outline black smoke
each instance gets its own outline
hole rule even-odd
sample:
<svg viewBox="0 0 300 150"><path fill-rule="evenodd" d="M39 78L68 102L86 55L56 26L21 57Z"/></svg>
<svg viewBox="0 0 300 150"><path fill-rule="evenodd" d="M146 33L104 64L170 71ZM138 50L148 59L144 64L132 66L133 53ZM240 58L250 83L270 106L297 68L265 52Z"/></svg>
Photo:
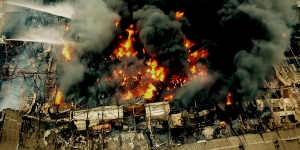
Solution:
<svg viewBox="0 0 300 150"><path fill-rule="evenodd" d="M156 54L163 53L159 48L168 49L158 42L166 44L173 42L180 42L176 38L172 39L167 38L170 32L166 33L164 29L170 26L170 24L163 26L162 30L155 30L160 24L153 16L160 14L169 15L168 18L172 18L173 11L181 10L185 12L186 21L181 21L181 31L190 39L197 42L197 44L208 49L210 53L209 60L210 71L219 73L219 77L214 85L208 91L210 101L219 101L224 99L229 91L233 92L237 100L254 100L265 79L272 74L272 65L280 61L282 56L289 46L291 32L296 20L296 13L293 9L293 3L289 1L271 0L264 1L252 0L204 0L199 2L195 0L179 1L164 1L146 0L142 2L130 1L127 2L136 10L137 14L145 13L144 17L140 17L140 22L145 22L145 20L151 20L147 29L147 36L144 34L140 35L145 46L151 45L157 50ZM187 91L188 97L196 97L197 93L191 96L189 91ZM163 39L174 40L167 42ZM203 90L199 89L199 96ZM166 53L172 55L171 51Z"/></svg>
<svg viewBox="0 0 300 150"><path fill-rule="evenodd" d="M294 3L288 0L179 0L94 0L87 2L82 0L72 2L75 12L71 20L71 29L70 34L76 35L76 44L72 45L77 54L72 63L63 64L58 73L59 82L68 99L72 99L78 104L92 107L119 103L115 96L122 90L116 81L109 82L105 80L110 77L114 68L128 68L127 73L133 73L139 68L145 65L145 61L151 58L157 59L161 65L167 68L168 72L167 81L174 75L186 76L188 68L187 52L183 44L185 38L190 39L198 44L191 49L194 50L200 48L208 50L210 54L208 58L199 60L208 66L208 78L198 78L176 90L174 103L183 108L188 108L195 104L214 104L224 102L228 92L232 92L234 101L245 107L255 99L265 79L272 75L273 64L280 62L290 44L290 40L292 29L296 22L296 12L293 8ZM26 8L21 11L11 13L7 25L0 29L9 39L16 32L26 31L30 28L52 27L56 19L62 19L61 17L55 18L48 14L31 11ZM111 60L110 56L119 43L118 35L127 36L125 30L133 23L138 31L134 36L136 40L134 46L139 53L136 59ZM178 20L174 17L177 10L185 13L184 18ZM120 20L120 27L116 28L114 22ZM63 19L65 23L69 23L70 19ZM143 47L146 53L142 54ZM160 85L164 90L164 85Z"/></svg>
<svg viewBox="0 0 300 150"><path fill-rule="evenodd" d="M184 37L196 42L198 47L208 49L210 54L206 61L209 69L209 74L213 76L213 83L209 82L211 86L203 85L196 85L204 82L193 82L196 84L189 84L178 90L180 93L175 102L186 108L200 99L200 103L218 103L224 101L229 91L233 93L233 100L241 102L254 100L265 79L271 75L272 71L272 65L279 62L290 44L290 37L292 28L296 22L296 13L293 9L293 3L289 1L275 0L267 0L263 1L255 0L184 0L120 0L108 1L105 2L111 10L117 13L121 16L121 30L125 29L131 24L135 24L139 32L136 38L140 45L146 49L146 56L156 58L166 67L171 70L170 74L177 74L182 72L186 72L187 62L186 64L187 53L183 43ZM112 51L117 43L117 35L115 38L105 50L90 52L86 52L85 56L92 56L80 58L89 64L83 80L78 88L84 88L86 92L82 92L81 97L86 97L98 94L90 94L96 91L87 90L95 88L108 98L114 94L116 85L108 86L102 83L95 86L95 81L99 78L108 77L113 67L123 63L118 61L110 62L108 56ZM175 11L185 11L185 17L179 21L174 18ZM96 101L99 101L99 96L95 96ZM77 90L70 90L75 93ZM100 71L95 68L101 68Z"/></svg>
<svg viewBox="0 0 300 150"><path fill-rule="evenodd" d="M181 70L179 69L185 70L187 63L186 65L187 56L187 52L183 44L183 35L180 29L180 23L174 20L170 20L172 19L162 11L156 7L152 5L147 5L142 8L134 12L134 19L137 20L137 25L139 32L139 37L147 52L152 58L157 58L162 64L168 68L177 68L173 73L175 74Z"/></svg>

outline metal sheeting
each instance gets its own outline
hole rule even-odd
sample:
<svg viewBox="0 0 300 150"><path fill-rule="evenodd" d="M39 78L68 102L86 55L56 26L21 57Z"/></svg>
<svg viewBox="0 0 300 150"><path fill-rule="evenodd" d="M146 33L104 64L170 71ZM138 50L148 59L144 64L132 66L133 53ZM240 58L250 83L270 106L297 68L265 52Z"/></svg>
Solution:
<svg viewBox="0 0 300 150"><path fill-rule="evenodd" d="M88 119L89 123L89 128L98 124L102 121L113 120L122 119L123 117L123 107L121 106L105 106L103 107L99 107L87 110L83 110L75 111L73 112L73 116L74 122L78 130L84 130L86 129L87 121Z"/></svg>
<svg viewBox="0 0 300 150"><path fill-rule="evenodd" d="M157 103L150 103L145 105L146 114L146 118L149 120L151 119L164 120L168 120L168 118L170 111L170 107L168 102L159 102Z"/></svg>

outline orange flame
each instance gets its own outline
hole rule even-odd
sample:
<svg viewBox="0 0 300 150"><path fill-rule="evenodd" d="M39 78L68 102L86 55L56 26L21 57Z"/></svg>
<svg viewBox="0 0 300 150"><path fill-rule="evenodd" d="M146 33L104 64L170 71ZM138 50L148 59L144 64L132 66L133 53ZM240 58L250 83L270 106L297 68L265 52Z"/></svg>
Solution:
<svg viewBox="0 0 300 150"><path fill-rule="evenodd" d="M134 98L133 93L130 91L129 91L121 98L124 100L129 100Z"/></svg>
<svg viewBox="0 0 300 150"><path fill-rule="evenodd" d="M165 80L166 74L165 68L161 66L158 66L158 62L156 60L152 59L151 59L145 63L151 68L147 69L148 74L149 73L151 73L151 78L155 80L155 81L159 81L163 82Z"/></svg>
<svg viewBox="0 0 300 150"><path fill-rule="evenodd" d="M177 11L175 15L176 15L176 19L179 20L183 18L185 13L182 11Z"/></svg>
<svg viewBox="0 0 300 150"><path fill-rule="evenodd" d="M171 94L165 97L164 98L165 101L172 101L174 98L174 94Z"/></svg>
<svg viewBox="0 0 300 150"><path fill-rule="evenodd" d="M207 75L208 70L206 65L204 64L200 64L202 65L191 65L190 67L190 71L192 74L193 75L201 76L202 77Z"/></svg>
<svg viewBox="0 0 300 150"><path fill-rule="evenodd" d="M187 39L184 40L184 45L187 49L188 55L187 61L190 67L190 73L186 74L184 71L184 73L172 74L172 78L166 78L169 73L166 67L161 65L156 59L151 58L145 62L146 66L139 66L137 70L132 69L128 66L130 71L124 70L128 67L124 65L122 69L117 69L113 70L112 75L107 81L108 82L113 81L111 80L117 81L120 86L120 90L124 92L118 94L119 98L123 100L131 100L138 97L143 97L147 100L151 100L158 95L163 95L162 99L166 101L172 101L176 95L169 93L173 93L175 89L181 87L190 81L193 77L198 76L206 76L208 73L208 69L206 65L199 62L199 59L208 57L209 54L207 50L203 50L191 51L191 48L196 45L196 43ZM128 37L121 35L117 39L121 40L117 47L110 56L111 59L121 59L127 56L137 56L138 53L134 47L135 37L138 31L135 30L134 25L130 25L130 27L125 31L128 33ZM145 48L141 49L141 54L148 54ZM178 12L178 15L182 17L184 16L184 12ZM164 93L157 93L166 90L168 91L168 94ZM119 26L119 22L117 20L114 25ZM165 86L155 86L158 85L167 85ZM161 84L161 82L165 82L165 84ZM148 55L144 57L147 58Z"/></svg>
<svg viewBox="0 0 300 150"><path fill-rule="evenodd" d="M158 90L156 88L151 82L148 86L148 87L144 95L144 96L145 99L149 99L153 98L155 90L156 91Z"/></svg>
<svg viewBox="0 0 300 150"><path fill-rule="evenodd" d="M207 58L209 56L209 52L206 50L197 50L197 51L190 53L188 58L188 62L191 63L195 63L201 58Z"/></svg>
<svg viewBox="0 0 300 150"><path fill-rule="evenodd" d="M192 65L190 68L191 73L193 74L197 73L197 66L196 65Z"/></svg>
<svg viewBox="0 0 300 150"><path fill-rule="evenodd" d="M218 123L220 124L218 125L222 126L226 126L228 124L224 121L222 121Z"/></svg>
<svg viewBox="0 0 300 150"><path fill-rule="evenodd" d="M58 92L57 90L55 101L55 105L61 105L63 101L63 93L59 90Z"/></svg>
<svg viewBox="0 0 300 150"><path fill-rule="evenodd" d="M186 82L187 84L188 78L180 76L181 75L172 75L172 80L170 82L171 86L170 84L168 88L166 89L168 90L175 89L175 88L183 86Z"/></svg>
<svg viewBox="0 0 300 150"><path fill-rule="evenodd" d="M68 44L64 44L64 47L62 51L62 55L64 56L65 60L69 62L70 61L72 60L72 56L70 48Z"/></svg>
<svg viewBox="0 0 300 150"><path fill-rule="evenodd" d="M113 77L118 80L120 81L122 86L126 86L127 84L128 79L130 78L124 71L120 69L117 69L113 71Z"/></svg>
<svg viewBox="0 0 300 150"><path fill-rule="evenodd" d="M119 27L120 25L120 21L118 20L116 21L115 22L115 27Z"/></svg>
<svg viewBox="0 0 300 150"><path fill-rule="evenodd" d="M196 43L190 40L186 39L184 41L184 45L186 48L189 54L187 62L188 61L190 63L194 64L201 58L206 58L210 55L209 54L208 50L204 49L203 50L199 50L192 52L191 51L191 47L195 46L196 44Z"/></svg>
<svg viewBox="0 0 300 150"><path fill-rule="evenodd" d="M199 72L199 76L203 77L207 76L208 72L208 69L206 65L202 64L202 66Z"/></svg>
<svg viewBox="0 0 300 150"><path fill-rule="evenodd" d="M195 43L187 39L184 40L184 45L186 48L186 49L190 50L189 49L195 45Z"/></svg>
<svg viewBox="0 0 300 150"><path fill-rule="evenodd" d="M133 47L133 43L135 40L133 36L134 34L134 25L130 25L130 26L126 31L128 34L128 38L124 41L120 43L119 47L114 50L113 52L118 59L120 59L126 56L128 57L129 56L135 56L137 55L137 51L135 51Z"/></svg>
<svg viewBox="0 0 300 150"><path fill-rule="evenodd" d="M232 93L230 91L227 95L227 99L226 104L227 106L231 106L233 103L232 97Z"/></svg>

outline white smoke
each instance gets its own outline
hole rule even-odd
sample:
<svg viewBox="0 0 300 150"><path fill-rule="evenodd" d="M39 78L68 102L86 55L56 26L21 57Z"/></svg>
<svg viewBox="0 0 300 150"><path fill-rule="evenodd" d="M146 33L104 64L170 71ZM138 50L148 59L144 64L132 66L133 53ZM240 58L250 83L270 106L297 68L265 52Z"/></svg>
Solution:
<svg viewBox="0 0 300 150"><path fill-rule="evenodd" d="M0 93L0 94L2 98L0 102L0 110L2 110L6 108L20 109L20 105L22 100L21 97L22 94L20 93L23 93L21 89L22 89L20 82L22 82L20 78L18 78L10 81L4 82L2 83L2 87Z"/></svg>
<svg viewBox="0 0 300 150"><path fill-rule="evenodd" d="M119 15L113 12L106 4L106 3L101 0L90 0L87 2L83 0L80 0L75 2L75 11L72 17L71 28L71 32L73 32L79 36L79 42L75 43L77 50L78 54L81 55L89 51L95 51L101 53L111 42L115 36L115 21L120 19ZM63 67L63 73L61 77L60 84L64 91L68 91L71 86L81 81L84 77L84 72L88 70L86 70L86 65L84 62L80 62L79 59L74 59L73 62L64 64Z"/></svg>
<svg viewBox="0 0 300 150"><path fill-rule="evenodd" d="M9 76L6 80L1 82L0 97L0 110L7 108L21 109L26 102L26 98L31 95L35 91L37 87L41 88L42 83L33 81L33 77L35 77L31 74L27 74L17 73L22 71L31 72L42 72L46 70L44 66L45 66L45 62L37 58L37 51L43 46L40 44L34 44L32 45L28 45L21 49L22 53L15 57L9 64ZM39 76L41 82L44 80L44 75Z"/></svg>
<svg viewBox="0 0 300 150"><path fill-rule="evenodd" d="M74 9L73 8L70 4L66 3L61 3L57 5L48 5L46 6L38 3L34 3L29 1L19 0L9 0L4 2L6 2L6 4L20 7L27 8L42 12L47 13L58 16L61 16L67 18L71 18L74 13Z"/></svg>
<svg viewBox="0 0 300 150"><path fill-rule="evenodd" d="M79 45L81 48L81 50L95 50L101 52L110 44L113 39L115 35L115 27L114 22L120 19L119 15L113 12L106 4L106 3L101 0L90 0L87 2L83 0L79 0L75 5L75 12L73 16L72 15L71 29L75 34L79 34L80 41Z"/></svg>
<svg viewBox="0 0 300 150"><path fill-rule="evenodd" d="M38 42L43 43L58 44L62 44L64 43L63 32L57 28L51 27L53 28L47 27L43 27L39 28L32 28L26 31L20 32L15 35L13 39L7 39L9 42L9 40L18 41Z"/></svg>
<svg viewBox="0 0 300 150"><path fill-rule="evenodd" d="M179 101L185 106L183 107L187 107L189 103L190 103L192 99L200 90L205 89L209 89L215 82L218 77L218 74L216 73L211 73L213 72L209 73L205 76L200 77L196 77L194 78L185 85L176 91L176 93L175 100L176 98L177 102Z"/></svg>

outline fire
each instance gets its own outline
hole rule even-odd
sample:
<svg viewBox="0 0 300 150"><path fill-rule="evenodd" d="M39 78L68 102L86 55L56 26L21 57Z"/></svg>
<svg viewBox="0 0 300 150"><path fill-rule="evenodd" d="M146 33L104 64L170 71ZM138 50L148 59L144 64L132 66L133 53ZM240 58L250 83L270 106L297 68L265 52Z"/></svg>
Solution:
<svg viewBox="0 0 300 150"><path fill-rule="evenodd" d="M171 82L170 80L171 88L170 86L166 89L168 90L175 89L175 88L183 86L186 82L187 83L188 78L184 77L182 77L179 75L173 75L172 78Z"/></svg>
<svg viewBox="0 0 300 150"><path fill-rule="evenodd" d="M134 40L135 42L134 35L134 25L130 25L130 27L125 31L128 33L128 37L125 41L121 42L118 48L116 48L113 52L118 59L120 59L126 56L128 57L131 56L135 56L137 55L137 51L134 50L133 46Z"/></svg>
<svg viewBox="0 0 300 150"><path fill-rule="evenodd" d="M70 24L66 24L65 27L65 31L69 31L71 28Z"/></svg>
<svg viewBox="0 0 300 150"><path fill-rule="evenodd" d="M222 126L226 126L228 124L224 121L222 121L218 123L220 124L218 125Z"/></svg>
<svg viewBox="0 0 300 150"><path fill-rule="evenodd" d="M128 91L123 97L122 99L125 100L129 100L134 98L134 96L132 92L130 91Z"/></svg>
<svg viewBox="0 0 300 150"><path fill-rule="evenodd" d="M64 44L64 47L62 51L62 55L64 56L65 60L69 62L70 61L72 60L72 57L70 48L68 44Z"/></svg>
<svg viewBox="0 0 300 150"><path fill-rule="evenodd" d="M63 101L63 93L59 90L58 92L57 90L55 101L55 105L61 105Z"/></svg>
<svg viewBox="0 0 300 150"><path fill-rule="evenodd" d="M163 82L165 80L166 74L165 68L161 66L158 66L158 62L156 60L152 59L151 59L145 63L151 68L147 69L148 74L149 73L151 73L151 78L155 80L155 81L159 81Z"/></svg>
<svg viewBox="0 0 300 150"><path fill-rule="evenodd" d="M188 58L188 62L192 63L196 63L200 58L206 58L210 55L209 54L207 50L197 50L197 51L190 53Z"/></svg>
<svg viewBox="0 0 300 150"><path fill-rule="evenodd" d="M186 48L189 54L188 58L188 62L190 63L194 63L193 64L197 62L200 58L206 58L210 55L209 54L208 50L204 49L203 50L199 50L192 52L191 51L191 47L195 46L196 44L196 43L190 40L186 39L184 41L184 45Z"/></svg>
<svg viewBox="0 0 300 150"><path fill-rule="evenodd" d="M185 38L184 45L187 49L188 57L186 61L189 65L190 72L180 72L173 74L170 74L174 72L169 72L165 66L162 66L158 60L153 58L147 59L148 57L145 47L140 49L141 53L138 55L144 55L145 65L141 64L136 68L129 68L128 67L129 71L126 70L128 66L123 66L116 69L112 71L112 74L106 82L116 81L119 85L119 90L124 92L117 94L121 100L131 100L139 97L143 97L147 100L151 100L155 97L159 95L163 95L163 97L157 97L160 99L167 101L171 101L175 98L175 94L176 88L180 88L190 81L196 77L207 76L208 72L208 67L203 63L199 62L199 59L208 57L209 53L208 50L202 50L192 51L191 48L197 44L192 41ZM134 25L130 25L130 26L126 31L128 35L127 39L124 34L118 36L119 43L113 51L113 53L109 58L113 60L118 58L121 62L123 57L136 57L138 53L134 45L136 41L135 36L138 32L135 29ZM184 17L184 12L177 12L178 16ZM116 27L120 25L119 21L115 22Z"/></svg>
<svg viewBox="0 0 300 150"><path fill-rule="evenodd" d="M231 106L233 103L232 97L232 93L230 91L227 95L226 105L229 106Z"/></svg>
<svg viewBox="0 0 300 150"><path fill-rule="evenodd" d="M175 15L176 15L176 19L179 20L183 18L185 13L182 11L177 11Z"/></svg>
<svg viewBox="0 0 300 150"><path fill-rule="evenodd" d="M144 96L145 99L149 99L153 98L155 90L156 91L158 90L156 88L151 82L148 86L148 87L144 95Z"/></svg>
<svg viewBox="0 0 300 150"><path fill-rule="evenodd" d="M209 54L208 50L204 49L200 50L198 50L191 52L191 47L195 46L196 44L196 43L192 41L185 38L184 42L184 46L185 46L188 52L188 57L187 62L188 62L190 67L189 68L190 72L192 76L206 76L207 74L207 70L208 70L206 65L198 62L199 59L203 58L207 58L209 55Z"/></svg>
<svg viewBox="0 0 300 150"><path fill-rule="evenodd" d="M207 76L208 72L208 69L206 65L202 64L202 66L199 72L199 75L202 77Z"/></svg>
<svg viewBox="0 0 300 150"><path fill-rule="evenodd" d="M197 73L197 66L196 65L192 65L190 68L191 73L193 74Z"/></svg>
<svg viewBox="0 0 300 150"><path fill-rule="evenodd" d="M190 50L189 49L195 45L195 43L187 39L184 40L184 45L186 48L186 49Z"/></svg>
<svg viewBox="0 0 300 150"><path fill-rule="evenodd" d="M202 77L207 75L207 70L208 72L207 66L204 64L195 65L197 64L193 65L191 65L190 68L190 73L191 71L192 75L201 76Z"/></svg>
<svg viewBox="0 0 300 150"><path fill-rule="evenodd" d="M126 74L123 70L119 69L117 69L113 71L113 75L114 79L119 80L122 86L127 86L127 83L130 77L130 76Z"/></svg>
<svg viewBox="0 0 300 150"><path fill-rule="evenodd" d="M119 27L120 25L120 21L118 20L116 21L115 22L115 27Z"/></svg>
<svg viewBox="0 0 300 150"><path fill-rule="evenodd" d="M172 101L174 98L174 94L171 94L165 97L164 98L165 101Z"/></svg>

